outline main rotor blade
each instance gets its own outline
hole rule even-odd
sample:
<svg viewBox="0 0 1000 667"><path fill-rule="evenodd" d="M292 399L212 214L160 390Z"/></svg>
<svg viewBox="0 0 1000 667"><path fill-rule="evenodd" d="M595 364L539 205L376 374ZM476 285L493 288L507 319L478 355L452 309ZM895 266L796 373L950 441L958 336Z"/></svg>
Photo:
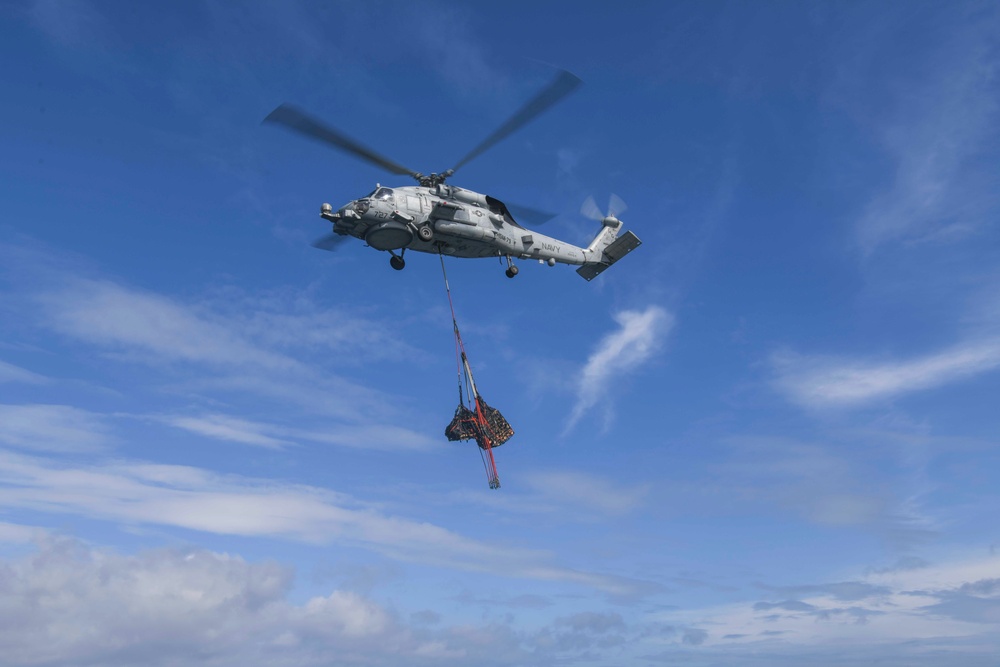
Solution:
<svg viewBox="0 0 1000 667"><path fill-rule="evenodd" d="M408 175L419 179L419 174L381 155L309 116L292 105L282 104L269 114L263 121L283 125L306 136L320 141L361 158L392 173L400 175Z"/></svg>
<svg viewBox="0 0 1000 667"><path fill-rule="evenodd" d="M310 244L316 248L329 251L333 251L340 245L349 238L349 236L336 234L332 232L315 240Z"/></svg>
<svg viewBox="0 0 1000 667"><path fill-rule="evenodd" d="M534 98L512 116L491 135L456 164L451 170L453 172L484 152L500 141L520 128L546 110L575 89L582 82L579 78L567 71L561 70L554 80Z"/></svg>
<svg viewBox="0 0 1000 667"><path fill-rule="evenodd" d="M553 213L515 204L506 203L505 205L513 217L519 222L525 222L531 225L536 226L541 225L557 216Z"/></svg>

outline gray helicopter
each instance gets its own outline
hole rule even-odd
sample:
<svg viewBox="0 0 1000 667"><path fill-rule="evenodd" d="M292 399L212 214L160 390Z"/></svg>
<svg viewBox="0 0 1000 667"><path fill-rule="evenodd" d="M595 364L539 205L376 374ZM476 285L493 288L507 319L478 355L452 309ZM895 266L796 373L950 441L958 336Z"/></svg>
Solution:
<svg viewBox="0 0 1000 667"><path fill-rule="evenodd" d="M401 270L406 266L403 257L406 250L469 258L496 257L507 259L506 275L512 279L519 272L513 258L536 259L551 266L560 263L580 266L576 271L589 281L640 245L641 241L630 231L621 233L622 222L615 216L625 210L622 201L613 195L606 214L602 214L591 198L585 202L582 213L598 220L603 226L588 247L584 248L530 230L517 223L509 207L497 198L446 184L446 180L461 167L539 115L577 87L581 80L567 71L561 71L552 82L453 167L441 173L421 174L388 159L290 105L283 104L270 113L263 121L278 124L360 158L395 174L412 176L419 185L389 188L379 185L366 196L349 202L336 210L328 202L321 205L320 216L333 223L332 232L312 242L314 247L330 251L350 237L364 240L369 247L389 252L392 269ZM539 211L512 206L519 217L540 219L551 217Z"/></svg>

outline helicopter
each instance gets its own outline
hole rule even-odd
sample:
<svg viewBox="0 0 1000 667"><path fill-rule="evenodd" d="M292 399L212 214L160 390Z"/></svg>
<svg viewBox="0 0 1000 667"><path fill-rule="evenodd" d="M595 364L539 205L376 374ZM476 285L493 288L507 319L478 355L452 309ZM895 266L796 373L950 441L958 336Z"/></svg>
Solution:
<svg viewBox="0 0 1000 667"><path fill-rule="evenodd" d="M414 186L385 187L378 183L373 191L336 209L329 203L322 203L319 216L334 224L331 232L313 242L313 247L332 251L349 238L358 238L376 250L390 252L390 267L401 271L405 266L405 250L468 258L498 257L507 261L506 275L511 279L519 273L514 259L535 259L550 266L560 263L579 266L577 272L589 282L642 243L630 230L620 234L623 224L617 217L624 209L623 201L613 195L606 213L602 213L590 197L581 211L600 222L602 227L586 249L530 230L516 221L511 208L521 217L550 218L540 211L507 205L494 197L447 184L447 180L460 168L532 120L575 89L582 81L568 71L560 70L555 79L463 158L453 167L440 173L421 174L387 158L289 104L281 104L262 121L277 124L375 165L395 175L410 176L418 183Z"/></svg>

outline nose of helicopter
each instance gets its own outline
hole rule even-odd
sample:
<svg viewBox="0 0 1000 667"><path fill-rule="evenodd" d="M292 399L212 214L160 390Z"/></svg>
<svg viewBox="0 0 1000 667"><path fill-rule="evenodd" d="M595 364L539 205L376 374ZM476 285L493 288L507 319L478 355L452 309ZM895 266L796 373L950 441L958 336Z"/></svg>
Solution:
<svg viewBox="0 0 1000 667"><path fill-rule="evenodd" d="M331 204L327 203L322 204L320 216L333 222L343 219L359 219L368 208L368 203L364 200L352 200L336 211L335 212Z"/></svg>

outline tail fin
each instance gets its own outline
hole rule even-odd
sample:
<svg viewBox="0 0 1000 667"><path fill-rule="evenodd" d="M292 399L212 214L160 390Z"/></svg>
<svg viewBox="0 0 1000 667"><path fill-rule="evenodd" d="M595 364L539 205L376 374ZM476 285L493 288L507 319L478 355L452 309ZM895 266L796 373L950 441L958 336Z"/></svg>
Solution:
<svg viewBox="0 0 1000 667"><path fill-rule="evenodd" d="M602 220L603 228L587 248L586 255L588 259L576 272L589 281L597 276L641 244L641 240L629 230L619 237L618 232L622 225L621 221L614 217L609 215Z"/></svg>

